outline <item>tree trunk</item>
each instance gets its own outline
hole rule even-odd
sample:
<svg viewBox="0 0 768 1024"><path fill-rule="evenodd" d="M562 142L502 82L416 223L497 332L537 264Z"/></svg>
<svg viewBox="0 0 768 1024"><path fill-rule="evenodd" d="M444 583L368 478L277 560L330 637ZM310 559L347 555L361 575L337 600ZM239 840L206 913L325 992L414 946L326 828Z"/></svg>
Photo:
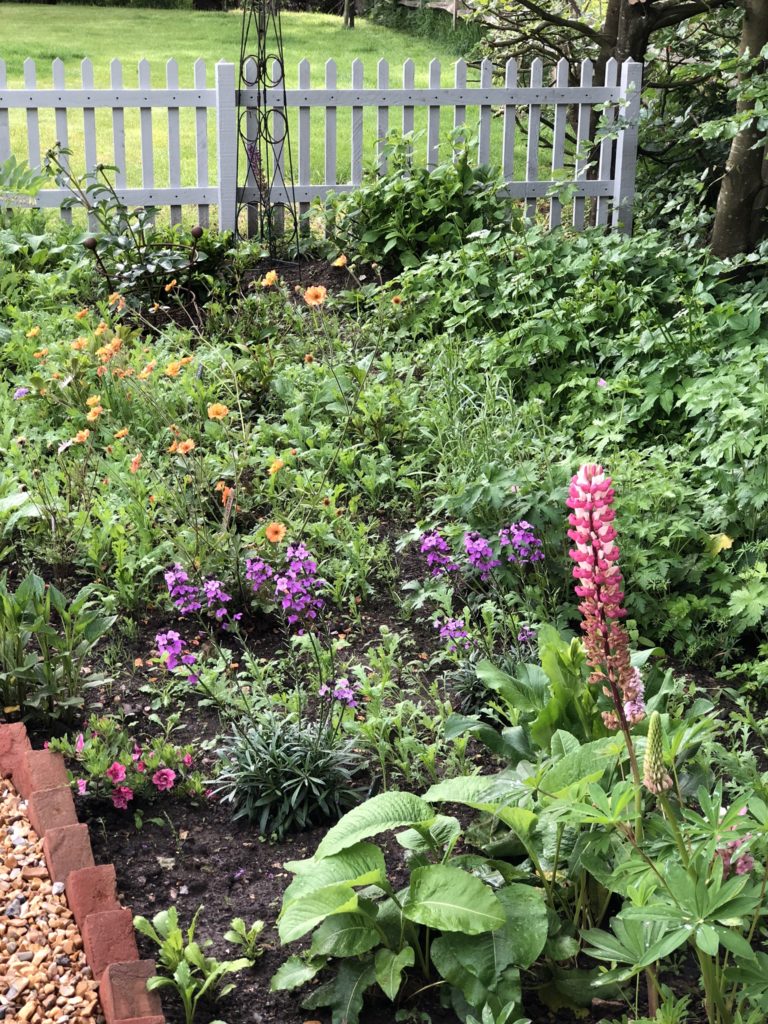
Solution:
<svg viewBox="0 0 768 1024"><path fill-rule="evenodd" d="M354 29L355 24L355 10L356 0L344 0L343 17L343 22L344 28Z"/></svg>
<svg viewBox="0 0 768 1024"><path fill-rule="evenodd" d="M765 160L765 135L757 131L754 118L733 139L719 193L711 245L713 252L722 258L752 250L765 232L768 201L768 177ZM746 0L739 52L756 56L768 42L768 0ZM749 100L737 102L737 112L747 112L753 108Z"/></svg>

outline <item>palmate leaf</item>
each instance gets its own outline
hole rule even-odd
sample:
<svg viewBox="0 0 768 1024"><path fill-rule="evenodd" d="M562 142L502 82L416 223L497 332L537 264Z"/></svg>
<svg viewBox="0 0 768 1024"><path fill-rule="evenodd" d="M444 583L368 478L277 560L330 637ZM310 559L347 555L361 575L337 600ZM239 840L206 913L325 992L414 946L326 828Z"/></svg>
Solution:
<svg viewBox="0 0 768 1024"><path fill-rule="evenodd" d="M426 802L411 794L395 792L387 792L374 797L346 814L326 835L316 850L315 859L321 859L337 853L354 845L364 839L401 826L406 826L429 821L434 817L434 811Z"/></svg>
<svg viewBox="0 0 768 1024"><path fill-rule="evenodd" d="M468 935L476 935L499 928L505 921L504 910L490 888L472 875L457 868L444 865L431 865L415 869L412 873L409 891L403 907L403 914L408 920L447 932L461 932Z"/></svg>

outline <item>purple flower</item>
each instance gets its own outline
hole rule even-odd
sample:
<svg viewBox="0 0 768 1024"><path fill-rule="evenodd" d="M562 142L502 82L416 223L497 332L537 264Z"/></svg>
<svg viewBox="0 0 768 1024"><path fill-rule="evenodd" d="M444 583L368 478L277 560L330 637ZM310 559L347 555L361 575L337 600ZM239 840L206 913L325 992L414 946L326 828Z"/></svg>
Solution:
<svg viewBox="0 0 768 1024"><path fill-rule="evenodd" d="M166 571L164 575L170 597L176 608L183 614L187 614L200 610L202 606L198 588L189 583L189 576L180 564L176 563L172 568Z"/></svg>
<svg viewBox="0 0 768 1024"><path fill-rule="evenodd" d="M30 394L30 389L26 387L20 387L15 390L13 397L14 400L19 400L25 397Z"/></svg>
<svg viewBox="0 0 768 1024"><path fill-rule="evenodd" d="M536 638L537 634L536 630L527 626L522 626L517 636L517 641L520 645L527 646L532 645Z"/></svg>
<svg viewBox="0 0 768 1024"><path fill-rule="evenodd" d="M450 553L450 549L446 541L438 531L434 530L422 535L420 547L420 552L426 555L427 564L433 576L438 576L448 572L455 571L459 568L452 559Z"/></svg>
<svg viewBox="0 0 768 1024"><path fill-rule="evenodd" d="M473 641L469 638L465 624L462 619L454 618L448 618L443 622L438 618L434 624L435 628L440 630L440 639L449 642L449 650L454 653L457 648L457 644L461 644L465 650L469 650L473 645Z"/></svg>
<svg viewBox="0 0 768 1024"><path fill-rule="evenodd" d="M501 529L498 535L502 549L510 549L506 556L508 561L514 563L522 565L542 560L544 556L542 549L542 541L534 535L534 527L524 519L517 523L513 523Z"/></svg>
<svg viewBox="0 0 768 1024"><path fill-rule="evenodd" d="M324 600L315 593L326 586L326 581L316 576L317 564L303 544L293 546L289 545L286 550L288 566L284 573L275 578L275 599L281 606L289 624L293 625L301 621L305 623L316 619L318 613L324 606Z"/></svg>
<svg viewBox="0 0 768 1024"><path fill-rule="evenodd" d="M482 580L487 580L491 570L501 564L499 560L495 558L490 543L476 531L470 531L464 535L464 545L470 565L479 571Z"/></svg>
<svg viewBox="0 0 768 1024"><path fill-rule="evenodd" d="M356 683L350 683L349 678L339 678L335 683L332 690L327 684L323 684L319 689L318 693L321 697L331 692L333 699L344 703L347 707L354 708L358 706L356 696L360 686Z"/></svg>
<svg viewBox="0 0 768 1024"><path fill-rule="evenodd" d="M608 386L606 380L602 378L599 378L597 382L597 386L601 388L605 388Z"/></svg>
<svg viewBox="0 0 768 1024"><path fill-rule="evenodd" d="M258 592L265 583L274 576L274 569L267 563L260 559L248 559L246 562L246 578L251 584L254 592Z"/></svg>
<svg viewBox="0 0 768 1024"><path fill-rule="evenodd" d="M166 666L170 671L179 665L179 655L181 655L184 645L178 632L170 630L165 633L157 634L155 639L158 651L161 657L166 656Z"/></svg>
<svg viewBox="0 0 768 1024"><path fill-rule="evenodd" d="M211 579L204 582L203 586L203 590L207 603L207 607L213 611L215 618L220 620L227 615L226 603L231 600L231 595L227 594L223 589L223 582Z"/></svg>

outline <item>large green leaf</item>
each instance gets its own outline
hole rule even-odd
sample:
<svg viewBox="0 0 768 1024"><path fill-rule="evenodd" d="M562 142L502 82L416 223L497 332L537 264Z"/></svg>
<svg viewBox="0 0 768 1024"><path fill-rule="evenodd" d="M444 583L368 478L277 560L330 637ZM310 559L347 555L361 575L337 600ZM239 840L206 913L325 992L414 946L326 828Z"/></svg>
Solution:
<svg viewBox="0 0 768 1024"><path fill-rule="evenodd" d="M497 898L505 912L506 920L504 928L500 930L508 944L507 951L511 962L525 969L535 962L543 950L548 935L548 916L543 892L531 886L515 883L506 886L497 893Z"/></svg>
<svg viewBox="0 0 768 1024"><path fill-rule="evenodd" d="M360 912L335 914L327 918L313 934L311 947L309 953L310 957L325 956L345 957L361 955L380 943L381 938L374 925L372 915Z"/></svg>
<svg viewBox="0 0 768 1024"><path fill-rule="evenodd" d="M283 943L294 941L305 934L327 917L334 914L357 910L358 900L356 892L347 884L336 884L309 894L285 906L282 911L278 920L278 932Z"/></svg>
<svg viewBox="0 0 768 1024"><path fill-rule="evenodd" d="M432 820L435 811L426 802L411 794L395 792L387 792L374 797L346 814L326 835L318 847L314 857L318 859L328 857L352 846L364 839L398 827Z"/></svg>
<svg viewBox="0 0 768 1024"><path fill-rule="evenodd" d="M332 1024L357 1024L363 1004L364 991L376 980L373 963L347 960L341 963L335 978L311 994L302 1005L307 1008L330 1007L332 1015Z"/></svg>
<svg viewBox="0 0 768 1024"><path fill-rule="evenodd" d="M312 979L318 972L324 964L323 960L311 963L298 956L293 956L280 966L270 980L270 990L275 991L280 991L298 988Z"/></svg>
<svg viewBox="0 0 768 1024"><path fill-rule="evenodd" d="M360 842L334 855L319 860L312 858L306 860L287 862L284 866L296 876L285 892L283 900L284 906L305 895L340 882L344 882L351 886L366 886L383 882L386 877L386 868L383 853L375 844Z"/></svg>
<svg viewBox="0 0 768 1024"><path fill-rule="evenodd" d="M460 803L474 806L488 789L495 776L471 775L473 776L459 776L443 780L431 786L424 795L424 801L439 803L444 802Z"/></svg>
<svg viewBox="0 0 768 1024"><path fill-rule="evenodd" d="M386 948L379 949L375 956L375 973L376 981L390 1000L394 1000L402 984L402 973L405 968L414 966L415 958L414 950L410 946L406 946L398 953Z"/></svg>
<svg viewBox="0 0 768 1024"><path fill-rule="evenodd" d="M459 869L445 865L431 865L413 870L408 896L403 907L403 914L408 919L427 926L449 932L461 932L472 935L494 930L504 924L505 918L504 910L490 888L472 875Z"/></svg>
<svg viewBox="0 0 768 1024"><path fill-rule="evenodd" d="M555 763L544 775L540 781L540 790L550 796L565 797L569 788L577 784L584 785L598 781L602 776L609 762L617 757L620 748L613 739L609 738L591 742L567 754Z"/></svg>

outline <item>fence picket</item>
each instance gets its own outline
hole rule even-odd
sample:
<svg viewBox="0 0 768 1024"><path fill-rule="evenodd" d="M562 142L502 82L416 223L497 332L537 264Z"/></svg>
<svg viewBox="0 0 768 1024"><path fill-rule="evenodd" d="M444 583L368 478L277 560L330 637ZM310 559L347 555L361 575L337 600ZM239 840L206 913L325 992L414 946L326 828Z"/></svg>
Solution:
<svg viewBox="0 0 768 1024"><path fill-rule="evenodd" d="M66 106L55 107L54 115L56 132L56 141L64 149L68 149L68 129L67 110ZM65 72L64 63L59 57L52 61L52 80L54 88L60 89L63 93L66 89ZM61 209L61 219L68 224L72 224L72 211L69 207ZM59 158L64 168L69 169L69 158L66 154L62 153Z"/></svg>
<svg viewBox="0 0 768 1024"><path fill-rule="evenodd" d="M7 108L3 107L2 102L0 102L0 163L10 158L11 154L9 116ZM5 90L7 83L7 78L6 65L4 60L0 59L0 90Z"/></svg>
<svg viewBox="0 0 768 1024"><path fill-rule="evenodd" d="M534 101L529 105L527 150L526 155L526 181L531 182L539 181L539 141L541 118L541 104ZM530 85L533 90L542 86L543 67L541 59L537 58L532 61L530 72ZM532 196L527 200L525 215L527 219L534 220L536 213L536 198Z"/></svg>
<svg viewBox="0 0 768 1024"><path fill-rule="evenodd" d="M415 68L414 61L409 58L403 63L403 89L409 91L414 89L415 81ZM402 115L402 132L404 135L414 132L414 106L411 104L404 104Z"/></svg>
<svg viewBox="0 0 768 1024"><path fill-rule="evenodd" d="M429 105L427 113L427 166L430 171L439 164L440 105ZM431 60L429 67L429 82L430 90L434 89L439 92L441 84L441 66L439 60Z"/></svg>
<svg viewBox="0 0 768 1024"><path fill-rule="evenodd" d="M504 106L503 121L502 154L502 169L505 180L510 181L514 179L514 150L515 128L515 105L508 104ZM514 90L517 83L517 61L511 58L506 62L505 73L505 87L510 90Z"/></svg>
<svg viewBox="0 0 768 1024"><path fill-rule="evenodd" d="M122 107L114 107L112 111L112 124L114 164L117 168L116 175L116 186L124 189L127 185L126 150L125 135L124 110ZM117 91L121 91L123 86L123 73L121 61L113 59L110 64L110 79L111 87Z"/></svg>
<svg viewBox="0 0 768 1024"><path fill-rule="evenodd" d="M577 132L575 162L575 181L579 182L585 179L587 175L590 161L589 145L592 110L591 105L582 103L578 107ZM576 230L582 230L584 226L585 200L583 196L577 194L574 198L573 207L573 225ZM584 60L581 67L580 84L583 89L592 85L593 73L592 61Z"/></svg>
<svg viewBox="0 0 768 1024"><path fill-rule="evenodd" d="M556 104L554 117L552 147L552 177L553 181L558 181L558 172L564 168L565 160L565 136L568 107L564 104ZM557 196L553 196L550 202L550 212L549 219L550 229L560 226L562 217L562 200ZM556 76L556 83L558 87L564 88L568 85L569 75L569 63L564 57L557 63Z"/></svg>
<svg viewBox="0 0 768 1024"><path fill-rule="evenodd" d="M491 105L485 104L480 106L478 134L478 161L480 165L487 165L490 161L491 125ZM493 63L486 58L481 62L480 71L480 90L488 89L492 86L493 70Z"/></svg>
<svg viewBox="0 0 768 1024"><path fill-rule="evenodd" d="M612 226L626 234L631 234L633 219L633 205L637 152L638 119L640 114L640 99L642 80L642 66L627 59L622 65L619 121L623 126L616 143L616 155L614 175L615 187L612 217Z"/></svg>
<svg viewBox="0 0 768 1024"><path fill-rule="evenodd" d="M389 127L389 108L385 105L377 106L377 164L380 174L386 174L388 169L388 159L386 154L387 138ZM379 59L377 67L377 87L381 90L387 90L389 86L389 65L387 60Z"/></svg>
<svg viewBox="0 0 768 1024"><path fill-rule="evenodd" d="M363 169L363 106L352 106L351 111L351 183L358 186L362 181ZM358 58L352 62L351 77L351 85L353 90L362 89L364 85L364 71L363 64Z"/></svg>
<svg viewBox="0 0 768 1024"><path fill-rule="evenodd" d="M215 76L216 86L216 120L218 175L218 225L220 231L235 231L237 224L237 131L235 81L235 70L233 64L221 61L216 64Z"/></svg>
<svg viewBox="0 0 768 1024"><path fill-rule="evenodd" d="M26 120L27 124L27 148L29 165L33 168L41 168L41 157L38 108L32 105L27 110ZM26 88L34 89L36 85L36 65L32 59L26 58L23 65L24 84Z"/></svg>
<svg viewBox="0 0 768 1024"><path fill-rule="evenodd" d="M209 183L208 120L208 107L198 105L195 109L195 122L196 130L195 135L197 159L196 172L196 182L199 187L207 187ZM201 57L194 63L194 83L195 89L204 90L207 86L207 72L206 63ZM208 227L210 222L209 204L198 204L198 219L201 226Z"/></svg>
<svg viewBox="0 0 768 1024"><path fill-rule="evenodd" d="M169 187L174 188L181 188L181 152L179 107L168 107L168 150L169 172ZM174 90L179 88L179 80L178 65L175 59L169 59L166 64L166 83L168 88ZM172 225L180 224L182 219L182 206L173 204L170 208L170 220Z"/></svg>
<svg viewBox="0 0 768 1024"><path fill-rule="evenodd" d="M143 188L151 191L154 187L154 161L152 127L152 108L148 106L141 106L140 111L140 123L142 170L142 184ZM138 80L139 88L149 90L151 86L151 71L150 64L145 58L138 62Z"/></svg>
<svg viewBox="0 0 768 1024"><path fill-rule="evenodd" d="M611 104L603 113L604 133L600 143L599 167L598 174L600 180L608 180L611 176L614 143L610 135L615 119L615 105ZM602 226L607 225L610 211L610 196L597 196L595 210L595 224ZM615 87L617 82L618 64L613 57L606 62L604 84L610 87Z"/></svg>
<svg viewBox="0 0 768 1024"><path fill-rule="evenodd" d="M326 183L333 185L337 184L337 114L336 105L330 106L326 106L325 128L325 165L324 178ZM325 66L325 84L328 91L335 92L337 85L337 68L334 60L328 59Z"/></svg>
<svg viewBox="0 0 768 1024"><path fill-rule="evenodd" d="M309 186L311 179L311 108L307 105L301 105L298 112L298 182L300 186ZM311 87L311 70L309 60L303 59L298 66L298 86L300 90L305 89L309 91ZM309 224L307 219L310 207L308 202L298 202L301 229L303 233L309 233Z"/></svg>

